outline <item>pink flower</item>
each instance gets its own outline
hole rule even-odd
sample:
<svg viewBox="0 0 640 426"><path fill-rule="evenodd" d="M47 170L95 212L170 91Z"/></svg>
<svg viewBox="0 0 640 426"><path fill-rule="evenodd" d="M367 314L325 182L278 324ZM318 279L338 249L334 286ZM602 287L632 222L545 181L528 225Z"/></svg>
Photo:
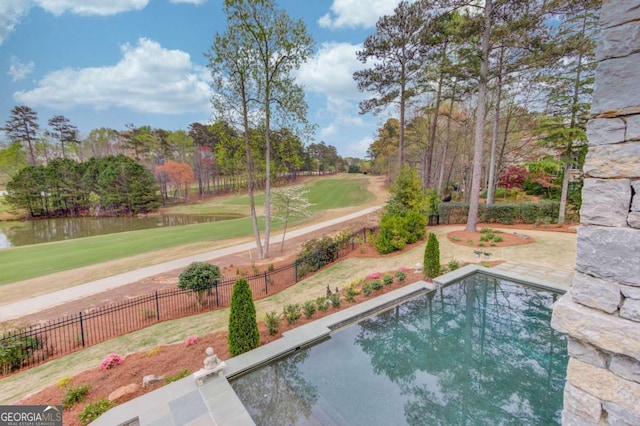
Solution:
<svg viewBox="0 0 640 426"><path fill-rule="evenodd" d="M112 353L103 360L100 364L100 369L103 370L107 370L119 365L123 362L123 360L121 356L115 353Z"/></svg>
<svg viewBox="0 0 640 426"><path fill-rule="evenodd" d="M197 336L190 336L186 338L184 342L185 347L187 347L195 344L199 341L198 340Z"/></svg>
<svg viewBox="0 0 640 426"><path fill-rule="evenodd" d="M401 266L397 269L400 271L404 272L408 272L412 269L404 266Z"/></svg>
<svg viewBox="0 0 640 426"><path fill-rule="evenodd" d="M380 273L378 272L373 272L367 275L368 280L369 279L376 279L380 278Z"/></svg>

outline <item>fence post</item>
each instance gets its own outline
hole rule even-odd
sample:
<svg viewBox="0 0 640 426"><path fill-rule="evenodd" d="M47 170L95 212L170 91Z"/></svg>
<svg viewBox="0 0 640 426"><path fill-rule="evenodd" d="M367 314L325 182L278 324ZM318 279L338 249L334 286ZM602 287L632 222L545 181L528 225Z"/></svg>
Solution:
<svg viewBox="0 0 640 426"><path fill-rule="evenodd" d="M366 235L367 235L366 231L366 227L364 227L362 228L363 236L364 243L367 243Z"/></svg>
<svg viewBox="0 0 640 426"><path fill-rule="evenodd" d="M265 290L265 294L268 294L268 282L267 273L265 270L264 275Z"/></svg>
<svg viewBox="0 0 640 426"><path fill-rule="evenodd" d="M81 338L82 346L85 347L85 343L84 328L82 312L80 310L79 314L80 330L81 334Z"/></svg>
<svg viewBox="0 0 640 426"><path fill-rule="evenodd" d="M298 281L298 259L295 259L294 264L295 282L296 284Z"/></svg>
<svg viewBox="0 0 640 426"><path fill-rule="evenodd" d="M156 289L155 294L156 313L157 322L158 321L160 321L160 314L159 301L158 292Z"/></svg>
<svg viewBox="0 0 640 426"><path fill-rule="evenodd" d="M219 307L219 297L218 286L218 282L217 279L214 285L216 294L216 307Z"/></svg>

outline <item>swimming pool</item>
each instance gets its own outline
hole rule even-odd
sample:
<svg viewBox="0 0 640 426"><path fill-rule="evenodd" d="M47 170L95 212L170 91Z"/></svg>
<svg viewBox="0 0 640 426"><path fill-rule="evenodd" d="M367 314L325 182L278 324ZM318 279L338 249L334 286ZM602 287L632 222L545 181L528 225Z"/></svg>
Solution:
<svg viewBox="0 0 640 426"><path fill-rule="evenodd" d="M234 379L230 384L257 425L328 425L424 424L435 425L559 424L567 361L565 337L550 328L551 306L558 296L555 292L526 286L482 274L475 274L457 283L417 297L331 334L329 339L262 366Z"/></svg>

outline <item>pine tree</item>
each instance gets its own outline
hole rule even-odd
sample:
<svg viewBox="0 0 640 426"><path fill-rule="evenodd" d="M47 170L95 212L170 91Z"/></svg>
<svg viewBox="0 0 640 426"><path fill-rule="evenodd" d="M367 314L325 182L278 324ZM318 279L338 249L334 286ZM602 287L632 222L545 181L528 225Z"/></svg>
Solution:
<svg viewBox="0 0 640 426"><path fill-rule="evenodd" d="M229 319L228 347L231 355L235 356L253 349L259 345L259 332L257 323L255 306L253 302L252 293L247 281L244 279L238 279L235 283L233 289Z"/></svg>
<svg viewBox="0 0 640 426"><path fill-rule="evenodd" d="M428 241L425 249L423 267L425 277L433 278L437 277L440 273L440 260L439 243L437 238L434 233L429 233Z"/></svg>

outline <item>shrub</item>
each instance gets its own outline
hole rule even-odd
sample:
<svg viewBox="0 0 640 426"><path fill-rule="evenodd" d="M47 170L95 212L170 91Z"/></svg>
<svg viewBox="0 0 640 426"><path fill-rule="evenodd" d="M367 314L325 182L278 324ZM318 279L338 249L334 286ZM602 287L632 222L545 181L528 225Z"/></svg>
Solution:
<svg viewBox="0 0 640 426"><path fill-rule="evenodd" d="M63 388L70 384L72 380L72 377L68 376L67 376L60 379L56 382L56 386L59 388Z"/></svg>
<svg viewBox="0 0 640 426"><path fill-rule="evenodd" d="M370 296L373 290L373 289L370 283L366 283L362 285L362 291L363 295L367 297Z"/></svg>
<svg viewBox="0 0 640 426"><path fill-rule="evenodd" d="M188 369L184 369L172 375L167 376L164 380L166 385L167 384L168 384L179 380L185 377L189 376L190 372Z"/></svg>
<svg viewBox="0 0 640 426"><path fill-rule="evenodd" d="M219 267L205 262L192 262L179 276L178 288L191 290L195 295L198 308L202 307L205 294L212 292L211 291L221 277L221 273Z"/></svg>
<svg viewBox="0 0 640 426"><path fill-rule="evenodd" d="M406 221L402 216L386 214L381 217L379 232L374 244L379 254L386 254L403 249L406 245L409 238L409 233L405 227Z"/></svg>
<svg viewBox="0 0 640 426"><path fill-rule="evenodd" d="M265 315L265 321L269 335L274 335L278 333L280 325L280 317L276 311L271 311Z"/></svg>
<svg viewBox="0 0 640 426"><path fill-rule="evenodd" d="M433 278L437 277L440 273L440 262L439 243L435 234L433 233L429 233L428 241L425 248L423 268L424 268L424 274L426 277Z"/></svg>
<svg viewBox="0 0 640 426"><path fill-rule="evenodd" d="M496 243L498 243L504 241L503 237L498 235L494 237L493 241Z"/></svg>
<svg viewBox="0 0 640 426"><path fill-rule="evenodd" d="M367 275L367 279L378 279L380 277L380 273L378 272L373 272Z"/></svg>
<svg viewBox="0 0 640 426"><path fill-rule="evenodd" d="M255 348L259 345L259 341L260 337L256 317L256 313L251 290L246 279L238 279L233 286L229 319L228 345L231 356L235 356Z"/></svg>
<svg viewBox="0 0 640 426"><path fill-rule="evenodd" d="M301 314L301 306L298 304L289 304L284 307L284 313L285 319L289 325L294 323L300 318Z"/></svg>
<svg viewBox="0 0 640 426"><path fill-rule="evenodd" d="M451 271L458 269L460 266L458 261L454 259L453 259L448 262L448 269Z"/></svg>
<svg viewBox="0 0 640 426"><path fill-rule="evenodd" d="M115 405L104 398L102 398L95 402L87 404L81 413L78 414L78 417L82 425L86 425L96 419Z"/></svg>
<svg viewBox="0 0 640 426"><path fill-rule="evenodd" d="M329 298L325 297L318 297L316 300L316 305L318 310L322 312L326 312L327 311L330 304L330 302ZM334 294L338 294L339 296L339 293L332 293L332 295Z"/></svg>
<svg viewBox="0 0 640 426"><path fill-rule="evenodd" d="M100 369L103 370L107 370L115 367L118 365L120 365L123 361L122 357L116 353L112 353L103 360L100 364Z"/></svg>
<svg viewBox="0 0 640 426"><path fill-rule="evenodd" d="M410 244L420 240L423 240L427 224L427 218L420 211L416 210L411 210L406 213L404 220L404 226L408 233L407 243ZM437 212L437 206L436 209Z"/></svg>
<svg viewBox="0 0 640 426"><path fill-rule="evenodd" d="M303 307L303 312L306 318L311 318L314 314L316 311L316 306L315 301L311 300L304 302Z"/></svg>
<svg viewBox="0 0 640 426"><path fill-rule="evenodd" d="M156 347L148 351L148 352L144 355L148 357L157 355L158 354L161 352L161 347L159 346Z"/></svg>
<svg viewBox="0 0 640 426"><path fill-rule="evenodd" d="M184 344L185 348L186 347L196 344L198 341L198 340L197 336L189 336L185 339Z"/></svg>
<svg viewBox="0 0 640 426"><path fill-rule="evenodd" d="M310 272L313 272L325 265L334 262L338 257L341 243L333 238L326 236L320 239L314 239L304 242L296 260L298 267L299 278ZM335 238L344 238L339 235Z"/></svg>
<svg viewBox="0 0 640 426"><path fill-rule="evenodd" d="M340 293L334 292L336 293L332 293L329 297L332 307L337 308L339 308L341 304L341 298Z"/></svg>
<svg viewBox="0 0 640 426"><path fill-rule="evenodd" d="M84 400L91 388L91 385L80 385L75 387L68 389L62 399L62 404L63 408L68 409L77 403L81 402Z"/></svg>
<svg viewBox="0 0 640 426"><path fill-rule="evenodd" d="M345 300L349 302L355 302L355 299L358 293L356 289L352 286L349 286L345 288Z"/></svg>
<svg viewBox="0 0 640 426"><path fill-rule="evenodd" d="M395 275L398 279L399 282L404 282L406 278L407 275L406 274L404 271L397 271L395 274Z"/></svg>
<svg viewBox="0 0 640 426"><path fill-rule="evenodd" d="M389 286L393 284L394 279L393 276L389 275L385 275L383 279L383 282L385 286Z"/></svg>
<svg viewBox="0 0 640 426"><path fill-rule="evenodd" d="M35 336L26 336L22 337L12 336L0 340L0 362L2 369L2 373L5 374L11 371L21 368L23 364L30 358L35 351L41 348L42 344L40 340Z"/></svg>
<svg viewBox="0 0 640 426"><path fill-rule="evenodd" d="M377 279L370 282L370 286L372 290L377 291L381 290L383 288L383 284L381 280Z"/></svg>

